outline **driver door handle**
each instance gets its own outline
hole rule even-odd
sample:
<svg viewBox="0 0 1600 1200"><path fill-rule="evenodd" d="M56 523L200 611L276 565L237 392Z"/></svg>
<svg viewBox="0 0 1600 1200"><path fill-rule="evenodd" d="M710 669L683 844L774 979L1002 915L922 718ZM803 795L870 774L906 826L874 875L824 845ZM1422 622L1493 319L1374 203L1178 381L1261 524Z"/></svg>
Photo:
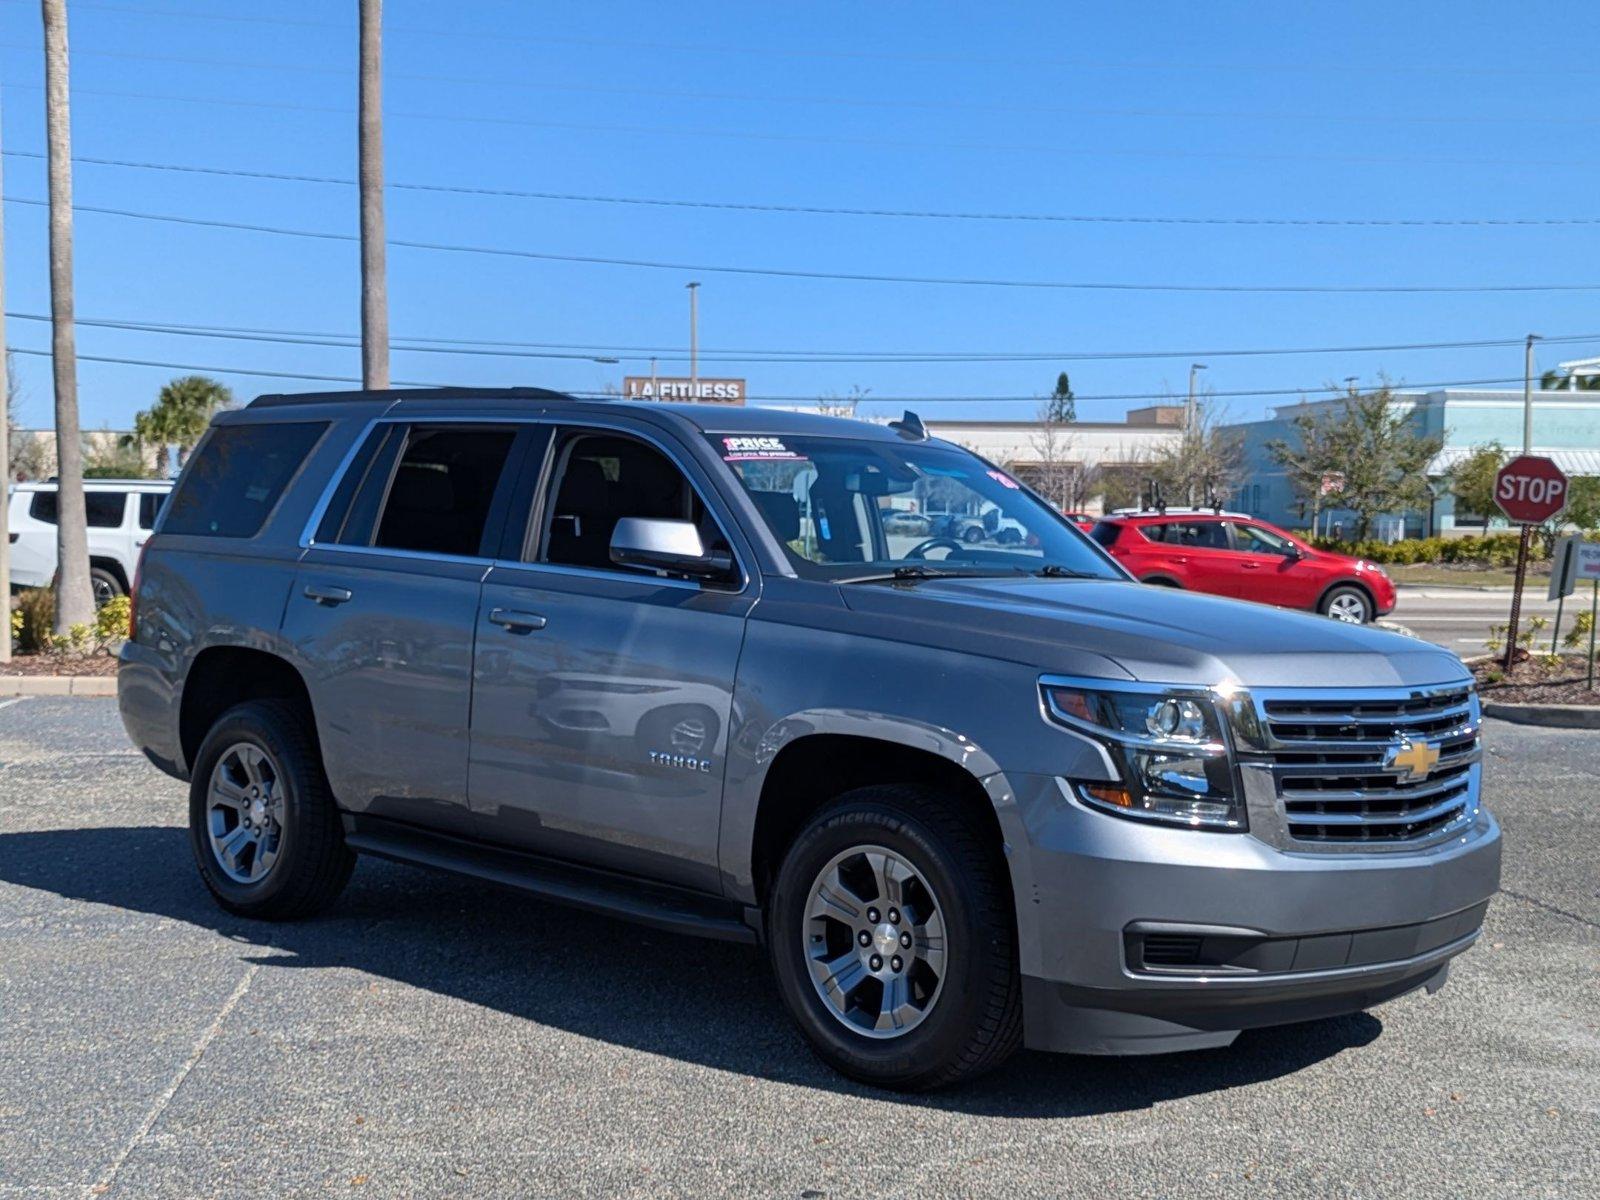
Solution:
<svg viewBox="0 0 1600 1200"><path fill-rule="evenodd" d="M308 584L302 589L305 597L319 603L332 606L348 602L354 595L350 589L332 585Z"/></svg>
<svg viewBox="0 0 1600 1200"><path fill-rule="evenodd" d="M546 617L530 612L498 608L494 608L489 612L488 621L512 631L534 631L543 629L546 624Z"/></svg>

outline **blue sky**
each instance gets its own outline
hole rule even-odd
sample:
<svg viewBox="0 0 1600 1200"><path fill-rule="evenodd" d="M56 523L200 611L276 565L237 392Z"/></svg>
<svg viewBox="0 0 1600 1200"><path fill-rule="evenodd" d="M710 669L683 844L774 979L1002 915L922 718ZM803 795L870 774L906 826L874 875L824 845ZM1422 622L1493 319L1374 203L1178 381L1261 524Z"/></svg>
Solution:
<svg viewBox="0 0 1600 1200"><path fill-rule="evenodd" d="M701 5L390 1L385 11L389 182L729 203L1111 217L1433 220L1600 219L1600 68L1572 48L1596 44L1600 12L1593 4L1340 4L1300 10L1256 4ZM1600 292L1277 294L1054 290L837 281L545 261L395 247L390 252L391 328L397 337L548 343L576 357L548 360L395 352L395 379L599 389L647 365L591 363L591 347L686 347L686 281L701 279L702 374L745 374L753 396L813 396L867 389L869 398L1044 395L1060 368L1071 371L1082 419L1116 419L1137 401L1088 398L1183 391L1192 350L1341 346L1600 333ZM1478 285L1594 283L1600 224L1399 226L1158 224L861 217L590 203L391 189L390 238L583 256L840 273L1146 284ZM352 180L355 167L355 3L70 0L75 155ZM353 335L358 315L356 244L84 214L77 220L77 305L80 318ZM74 173L78 204L349 235L357 230L354 187L81 164ZM1204 359L1217 392L1311 388L1352 375L1417 383L1518 377L1521 346ZM358 374L357 350L83 327L82 355L332 376ZM0 0L0 50L8 199L44 198L44 137L38 4ZM718 350L1183 353L1169 360L948 363L717 363ZM6 204L7 308L15 315L48 311L44 210ZM84 426L123 426L175 370L82 361ZM50 421L47 359L21 357L26 426ZM1032 401L919 402L929 416L1032 415ZM238 394L326 385L221 372ZM13 317L7 336L19 348L46 348L47 326ZM1540 365L1600 352L1599 340L1540 348ZM1227 399L1228 415L1246 418L1290 397Z"/></svg>

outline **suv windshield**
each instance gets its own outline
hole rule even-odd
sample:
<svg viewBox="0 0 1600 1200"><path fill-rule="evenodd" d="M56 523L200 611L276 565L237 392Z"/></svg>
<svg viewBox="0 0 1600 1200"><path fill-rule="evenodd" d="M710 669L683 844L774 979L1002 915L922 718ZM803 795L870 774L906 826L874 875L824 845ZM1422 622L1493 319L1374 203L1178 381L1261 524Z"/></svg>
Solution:
<svg viewBox="0 0 1600 1200"><path fill-rule="evenodd" d="M845 580L901 570L903 577L921 573L1004 574L1045 572L1108 579L1126 578L1072 525L1002 471L959 448L931 443L897 443L836 437L708 434L713 446L738 477L802 577Z"/></svg>

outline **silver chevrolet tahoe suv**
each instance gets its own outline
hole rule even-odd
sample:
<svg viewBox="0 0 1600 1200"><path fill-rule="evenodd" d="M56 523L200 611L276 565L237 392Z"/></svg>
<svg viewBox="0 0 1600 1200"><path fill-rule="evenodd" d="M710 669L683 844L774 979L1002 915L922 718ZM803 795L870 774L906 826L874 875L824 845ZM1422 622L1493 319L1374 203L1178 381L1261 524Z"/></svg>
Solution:
<svg viewBox="0 0 1600 1200"><path fill-rule="evenodd" d="M1394 634L1247 603L1141 586L1023 484L962 448L930 438L913 414L888 426L738 407L583 401L535 389L272 395L214 419L146 546L119 677L120 711L131 738L158 767L189 782L192 847L203 880L227 911L263 919L303 918L334 902L361 852L443 869L667 929L764 945L786 1006L821 1057L847 1075L891 1088L934 1088L994 1067L1019 1046L1092 1053L1148 1053L1228 1045L1242 1029L1348 1013L1444 981L1450 960L1473 944L1499 880L1500 829L1480 801L1479 705L1469 675L1449 652ZM950 518L997 511L1015 538L973 541L934 534Z"/></svg>

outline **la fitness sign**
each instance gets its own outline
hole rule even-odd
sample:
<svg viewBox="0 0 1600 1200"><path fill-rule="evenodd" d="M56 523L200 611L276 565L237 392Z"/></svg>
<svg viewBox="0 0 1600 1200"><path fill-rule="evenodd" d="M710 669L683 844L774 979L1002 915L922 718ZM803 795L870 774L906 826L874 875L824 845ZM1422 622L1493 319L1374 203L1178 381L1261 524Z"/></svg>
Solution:
<svg viewBox="0 0 1600 1200"><path fill-rule="evenodd" d="M623 389L624 398L632 400L679 401L741 405L746 403L746 380L733 378L633 377L624 378Z"/></svg>

